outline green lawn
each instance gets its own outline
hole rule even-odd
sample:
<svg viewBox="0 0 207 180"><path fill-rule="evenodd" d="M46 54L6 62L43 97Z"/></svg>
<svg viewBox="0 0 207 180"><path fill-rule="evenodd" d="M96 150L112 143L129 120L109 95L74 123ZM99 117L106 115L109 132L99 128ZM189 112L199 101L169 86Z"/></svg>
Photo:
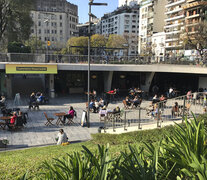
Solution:
<svg viewBox="0 0 207 180"><path fill-rule="evenodd" d="M40 171L41 165L43 161L50 161L54 158L58 158L63 156L67 153L69 154L75 151L79 151L83 148L80 146L84 145L91 150L95 151L97 147L97 144L105 144L110 143L110 149L112 156L116 156L126 149L127 149L129 144L135 144L142 145L143 142L153 142L155 143L162 139L166 133L171 133L173 130L173 126L169 126L161 129L157 129L151 130L126 133L118 135L100 134L93 134L93 140L86 142L71 144L67 146L57 146L37 147L28 149L20 150L5 152L0 152L0 179L16 179L22 176L25 172L29 171L29 177L33 176Z"/></svg>

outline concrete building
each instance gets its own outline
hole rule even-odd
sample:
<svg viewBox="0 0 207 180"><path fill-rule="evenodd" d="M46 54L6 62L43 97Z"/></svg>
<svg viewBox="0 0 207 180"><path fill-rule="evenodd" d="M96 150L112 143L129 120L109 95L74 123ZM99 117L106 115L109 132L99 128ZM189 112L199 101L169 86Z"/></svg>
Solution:
<svg viewBox="0 0 207 180"><path fill-rule="evenodd" d="M158 33L154 33L152 37L152 50L154 58L155 61L158 62L164 61L165 53L165 36L166 38L165 32L162 32Z"/></svg>
<svg viewBox="0 0 207 180"><path fill-rule="evenodd" d="M197 33L197 29L199 25L199 23L201 23L205 21L207 21L207 18L205 17L207 12L207 3L206 1L188 0L185 6L183 7L185 16L185 24L186 32L190 33L192 36Z"/></svg>
<svg viewBox="0 0 207 180"><path fill-rule="evenodd" d="M100 22L101 20L97 18L92 18L91 23L92 21L91 26L91 35L96 34L101 34L101 24ZM83 24L78 24L77 26L79 34L79 36L88 36L88 34L89 22L87 22Z"/></svg>
<svg viewBox="0 0 207 180"><path fill-rule="evenodd" d="M148 54L148 55L152 54L152 37L153 33L162 32L163 32L164 26L164 12L165 0L156 1L150 0L146 0L148 1L141 1L140 6L139 34L139 50L138 50L140 55L144 55Z"/></svg>
<svg viewBox="0 0 207 180"><path fill-rule="evenodd" d="M184 11L182 7L186 2L186 0L168 0L166 6L165 5L166 10L165 14L166 16L165 23L166 41L166 53L170 55L168 56L177 56L181 55L182 52L183 54L183 43L181 39L181 35L183 32L184 28L184 24L185 18Z"/></svg>
<svg viewBox="0 0 207 180"><path fill-rule="evenodd" d="M140 0L119 0L119 2L118 6L120 7L126 5L139 4Z"/></svg>
<svg viewBox="0 0 207 180"><path fill-rule="evenodd" d="M51 49L59 49L65 46L66 43L69 38L75 34L74 32L78 32L77 29L76 25L78 24L78 7L75 5L70 3L65 0L46 0L48 1L41 0L37 0L36 3L35 7L33 11L31 11L31 16L34 22L34 24L31 30L31 36L36 38L41 41L45 42L45 45L50 45L46 48ZM49 40L49 44L47 43Z"/></svg>
<svg viewBox="0 0 207 180"><path fill-rule="evenodd" d="M137 55L139 30L139 5L136 5L132 6L123 6L110 13L104 15L101 19L101 34L108 36L108 35L112 34L116 34L124 36L126 39L127 43L126 45L128 50L127 54L130 55Z"/></svg>

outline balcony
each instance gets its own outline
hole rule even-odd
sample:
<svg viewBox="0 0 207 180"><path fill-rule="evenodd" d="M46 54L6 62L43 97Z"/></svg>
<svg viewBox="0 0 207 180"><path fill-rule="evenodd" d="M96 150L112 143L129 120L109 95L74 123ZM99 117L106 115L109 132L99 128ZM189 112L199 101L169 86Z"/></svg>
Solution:
<svg viewBox="0 0 207 180"><path fill-rule="evenodd" d="M166 15L175 13L183 10L182 8L176 8L176 9L165 12Z"/></svg>
<svg viewBox="0 0 207 180"><path fill-rule="evenodd" d="M194 15L186 16L185 19L189 19L199 17L203 15L201 14L196 14Z"/></svg>
<svg viewBox="0 0 207 180"><path fill-rule="evenodd" d="M171 31L164 33L167 35L174 34L178 34L182 32L181 30L176 30L178 31Z"/></svg>
<svg viewBox="0 0 207 180"><path fill-rule="evenodd" d="M180 26L184 25L184 22L179 22L181 23L177 23L169 25L164 26L165 29L168 28Z"/></svg>
<svg viewBox="0 0 207 180"><path fill-rule="evenodd" d="M166 42L170 43L168 42L174 42L179 40L179 38L172 38L170 39L166 39L165 42L168 43Z"/></svg>
<svg viewBox="0 0 207 180"><path fill-rule="evenodd" d="M184 18L186 16L182 15L177 15L179 16L172 17L165 19L166 23L168 21L173 21Z"/></svg>
<svg viewBox="0 0 207 180"><path fill-rule="evenodd" d="M171 1L169 2L168 0L168 5L164 6L167 8L178 5L184 3L185 3L186 0L179 0L177 1Z"/></svg>

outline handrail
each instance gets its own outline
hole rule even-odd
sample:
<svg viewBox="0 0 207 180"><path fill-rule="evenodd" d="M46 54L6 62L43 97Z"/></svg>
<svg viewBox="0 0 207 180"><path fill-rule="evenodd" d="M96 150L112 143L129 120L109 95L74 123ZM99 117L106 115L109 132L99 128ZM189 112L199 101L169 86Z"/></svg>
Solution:
<svg viewBox="0 0 207 180"><path fill-rule="evenodd" d="M157 60L156 59L157 57L151 55L147 56L142 56L138 55L134 56L127 56L99 55L91 55L91 63L94 64L161 64L170 64L191 65L196 65L197 63L196 59L192 60L186 57L176 56L178 57L172 57L162 56L158 57L161 59ZM88 59L88 55L82 55L60 54L47 54L27 53L0 53L0 62L27 62L48 63L87 63Z"/></svg>
<svg viewBox="0 0 207 180"><path fill-rule="evenodd" d="M124 114L121 121L117 122L116 119L112 119L112 121L108 120L104 121L105 133L107 128L113 128L114 133L115 132L117 128L122 128L123 126L123 130L126 131L128 126L136 126L139 128L137 129L142 129L143 123L157 123L157 127L161 127L163 122L180 120L184 120L185 116L190 117L191 117L190 111L191 112L193 112L196 116L202 113L204 108L207 104L205 104L207 100L203 97L207 96L207 92L195 92L190 95L184 95L172 98L166 99L166 100L154 103L155 104L157 104L157 112L156 116L152 119L148 117L146 119L146 113L147 107L139 107L135 109L131 109L131 111L127 110L124 111ZM178 102L178 106L179 112L178 111L176 117L174 117L173 107L175 102ZM207 108L206 106L206 110L207 112Z"/></svg>

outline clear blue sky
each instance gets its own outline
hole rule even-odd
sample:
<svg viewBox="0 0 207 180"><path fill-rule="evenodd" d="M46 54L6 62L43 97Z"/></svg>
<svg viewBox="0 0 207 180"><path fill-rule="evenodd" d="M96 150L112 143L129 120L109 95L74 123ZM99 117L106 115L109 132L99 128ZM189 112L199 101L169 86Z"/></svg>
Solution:
<svg viewBox="0 0 207 180"><path fill-rule="evenodd" d="M108 3L108 6L92 6L92 13L99 18L103 16L105 12L106 13L111 12L115 10L118 6L118 0L94 0L94 3ZM66 0L69 2L78 5L78 11L79 19L79 23L83 23L88 22L88 16L89 8L88 6L89 0Z"/></svg>

